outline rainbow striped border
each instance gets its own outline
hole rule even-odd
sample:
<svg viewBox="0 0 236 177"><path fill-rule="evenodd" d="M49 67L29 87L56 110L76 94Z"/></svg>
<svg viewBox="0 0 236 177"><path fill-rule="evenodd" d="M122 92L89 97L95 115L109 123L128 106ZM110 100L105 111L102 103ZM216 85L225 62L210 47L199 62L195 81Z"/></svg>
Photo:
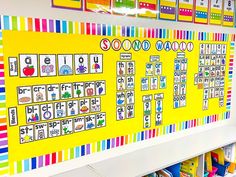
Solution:
<svg viewBox="0 0 236 177"><path fill-rule="evenodd" d="M13 16L0 16L0 30L26 31L43 32L61 33L72 34L91 35L110 36L132 37L155 38L164 39L185 40L189 40L212 41L228 41L230 36L229 34L223 33L216 33L198 32L186 30L176 30L156 28L147 28L131 26L126 26L112 25L91 23L75 22L63 20L42 19L36 18L29 18Z"/></svg>
<svg viewBox="0 0 236 177"><path fill-rule="evenodd" d="M164 135L170 134L175 132L184 130L208 124L219 121L225 120L230 118L230 112L225 112L225 113L218 115L207 116L203 118L196 119L185 121L178 123L159 127L159 128L147 130L131 134L125 136L121 136L105 140L100 141L93 143L75 147L60 151L48 154L19 161L14 163L14 169L11 169L12 174L20 173L25 172L46 166L77 158L87 155L111 149L129 144L153 138Z"/></svg>
<svg viewBox="0 0 236 177"><path fill-rule="evenodd" d="M9 172L8 152L8 141L7 128L6 109L5 90L4 68L3 57L3 44L2 31L0 27L0 175L8 174Z"/></svg>
<svg viewBox="0 0 236 177"><path fill-rule="evenodd" d="M235 35L231 35L224 33L216 33L198 32L182 30L175 30L155 28L146 28L131 26L124 26L112 25L89 23L75 22L63 20L42 19L36 18L30 18L11 16L0 16L0 175L5 175L21 173L53 164L76 158L90 154L103 151L152 138L192 128L219 121L225 120L230 118L231 91L234 53ZM2 36L2 30L25 31L55 33L76 34L89 35L112 36L132 37L155 38L163 39L184 40L216 41L231 41L229 76L228 80L229 84L227 95L227 112L217 115L213 115L202 118L198 118L169 125L163 126L153 129L134 133L124 136L117 137L88 144L40 156L22 160L8 164L8 147L7 130L6 107L4 79L3 47Z"/></svg>
<svg viewBox="0 0 236 177"><path fill-rule="evenodd" d="M235 49L235 38L236 36L234 35L231 36L230 51L230 57L229 66L228 81L227 97L226 107L229 112L231 108L231 100L232 86L233 70L234 59L235 55L234 57Z"/></svg>

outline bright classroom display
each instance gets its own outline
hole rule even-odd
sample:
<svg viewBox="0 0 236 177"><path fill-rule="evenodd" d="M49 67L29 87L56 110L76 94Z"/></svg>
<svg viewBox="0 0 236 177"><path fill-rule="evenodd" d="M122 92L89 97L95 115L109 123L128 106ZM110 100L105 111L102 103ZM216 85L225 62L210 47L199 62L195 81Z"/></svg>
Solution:
<svg viewBox="0 0 236 177"><path fill-rule="evenodd" d="M194 1L192 0L187 0L189 1L183 0L179 0L178 3L178 20L180 21L193 22L194 4Z"/></svg>
<svg viewBox="0 0 236 177"><path fill-rule="evenodd" d="M2 94L1 99L5 99L1 116L6 117L5 121L7 133L7 148L4 152L8 154L7 159L8 164L6 173L15 174L53 164L93 153L158 136L230 118L232 70L234 52L233 48L235 39L234 35L214 33L200 33L193 31L145 28L130 26L103 25L92 23L68 22L64 20L50 20L33 18L2 16L0 36L1 36L0 58L4 66L4 72L1 76L5 86L0 88Z"/></svg>

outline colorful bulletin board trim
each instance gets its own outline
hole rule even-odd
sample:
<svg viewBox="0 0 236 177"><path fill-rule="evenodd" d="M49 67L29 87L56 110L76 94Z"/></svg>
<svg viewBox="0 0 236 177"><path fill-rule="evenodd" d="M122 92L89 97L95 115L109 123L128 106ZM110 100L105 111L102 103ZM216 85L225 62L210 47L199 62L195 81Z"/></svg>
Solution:
<svg viewBox="0 0 236 177"><path fill-rule="evenodd" d="M52 6L54 7L65 8L69 9L82 10L83 8L83 1L81 0L52 0Z"/></svg>
<svg viewBox="0 0 236 177"><path fill-rule="evenodd" d="M226 0L224 1L223 16L223 26L227 26L232 27L234 26L234 21L235 5L235 1L233 0Z"/></svg>
<svg viewBox="0 0 236 177"><path fill-rule="evenodd" d="M220 121L225 120L230 118L231 100L232 80L234 56L235 36L223 33L214 33L198 32L182 30L175 30L151 28L141 28L133 26L121 26L90 23L84 23L61 20L44 19L34 18L28 18L12 16L0 16L0 67L1 71L0 84L1 82L0 91L1 106L0 115L0 175L13 174L21 173L64 161L76 158L90 154L133 143L179 131ZM103 37L116 36L131 37L130 39L139 37L149 39L155 38L160 39L167 39L193 41L196 40L204 42L205 41L210 41L215 43L220 42L225 42L230 41L230 54L228 74L227 88L226 111L219 114L215 114L201 118L197 118L178 122L166 125L161 125L155 128L153 128L107 139L96 141L67 149L52 152L38 156L34 156L30 158L20 159L16 161L11 161L11 154L8 154L8 145L11 149L11 145L8 138L8 132L11 127L9 127L10 125L15 126L19 124L19 122L12 120L8 122L6 100L5 77L4 69L8 67L4 61L4 54L3 45L4 35L6 31L19 32L19 31L34 32L49 33L54 34L58 33L71 35L74 34L81 34L89 36L105 36ZM12 109L13 113L17 110Z"/></svg>
<svg viewBox="0 0 236 177"><path fill-rule="evenodd" d="M85 10L88 11L96 12L101 13L111 13L111 0L98 0L100 1L94 0L85 0Z"/></svg>
<svg viewBox="0 0 236 177"><path fill-rule="evenodd" d="M194 21L195 23L208 24L208 14L209 14L208 10L209 0L196 0L195 3L195 10Z"/></svg>
<svg viewBox="0 0 236 177"><path fill-rule="evenodd" d="M153 138L155 138L180 131L200 126L220 121L230 119L230 112L226 112L221 115L214 115L205 117L201 119L196 119L188 121L180 122L176 124L172 124L167 126L163 126L159 128L147 130L127 135L100 141L93 143L80 146L48 154L40 156L22 160L20 161L14 162L14 166L11 170L12 174L16 174L24 172L47 166L65 161L70 160L77 158L95 153L100 152L119 147L138 142L147 140Z"/></svg>
<svg viewBox="0 0 236 177"><path fill-rule="evenodd" d="M159 0L159 18L162 19L171 20L175 21L176 20L177 10L177 0Z"/></svg>
<svg viewBox="0 0 236 177"><path fill-rule="evenodd" d="M178 21L193 22L194 4L194 1L192 0L187 1L183 0L179 0L178 7Z"/></svg>

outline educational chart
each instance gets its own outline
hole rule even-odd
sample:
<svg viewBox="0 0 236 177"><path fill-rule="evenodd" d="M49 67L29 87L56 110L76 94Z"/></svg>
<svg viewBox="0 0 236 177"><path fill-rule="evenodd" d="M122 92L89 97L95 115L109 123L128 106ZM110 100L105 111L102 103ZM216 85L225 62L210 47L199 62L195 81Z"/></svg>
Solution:
<svg viewBox="0 0 236 177"><path fill-rule="evenodd" d="M113 4L113 12L114 14L125 15L129 15L133 16L137 14L136 9L136 0L112 0Z"/></svg>
<svg viewBox="0 0 236 177"><path fill-rule="evenodd" d="M209 0L195 0L195 11L194 22L197 23L207 24L208 22L208 17L209 11L208 13Z"/></svg>
<svg viewBox="0 0 236 177"><path fill-rule="evenodd" d="M210 13L209 22L210 24L221 25L222 23L222 18L223 4L223 0L211 0L210 3Z"/></svg>
<svg viewBox="0 0 236 177"><path fill-rule="evenodd" d="M224 1L223 16L223 26L226 26L233 27L234 23L234 19L235 7L235 1L233 0L226 0Z"/></svg>
<svg viewBox="0 0 236 177"><path fill-rule="evenodd" d="M138 0L138 13L139 11L138 16L141 17L156 18L157 18L157 1L155 0Z"/></svg>
<svg viewBox="0 0 236 177"><path fill-rule="evenodd" d="M52 0L52 7L80 10L98 13L113 14L118 15L140 17L177 21L186 22L191 22L203 24L207 24L220 25L230 27L235 27L235 17L234 13L235 9L235 0Z"/></svg>
<svg viewBox="0 0 236 177"><path fill-rule="evenodd" d="M150 138L230 118L231 79L234 54L234 38L227 34L201 33L190 31L145 28L103 25L91 23L68 22L59 20L47 21L49 31L38 28L36 21L44 20L34 19L36 26L22 30L10 30L9 26L15 27L13 21L12 17L4 16L3 28L0 34L2 40L0 50L0 58L4 63L4 71L2 75L4 82L4 89L0 87L0 92L4 95L5 103L1 105L3 110L2 115L5 121L5 132L7 131L7 143L4 152L8 153L7 160L10 174L19 173L97 152ZM29 18L22 18L29 24ZM52 21L56 26L52 30ZM60 28L66 23L67 28ZM35 29L35 31L26 31L29 29ZM148 37L149 32L153 34ZM42 28L46 26L38 25Z"/></svg>
<svg viewBox="0 0 236 177"><path fill-rule="evenodd" d="M194 5L193 0L179 0L178 3L178 21L182 21L191 22L193 21L193 17Z"/></svg>
<svg viewBox="0 0 236 177"><path fill-rule="evenodd" d="M87 11L91 11L99 13L110 13L111 9L111 0L85 0L85 8Z"/></svg>
<svg viewBox="0 0 236 177"><path fill-rule="evenodd" d="M81 10L83 9L83 5L82 0L52 0L52 5L53 7L66 8L70 9Z"/></svg>
<svg viewBox="0 0 236 177"><path fill-rule="evenodd" d="M203 89L203 110L207 110L209 107L209 99L218 98L219 98L219 105L220 107L225 105L224 102L225 90L224 85L225 87L225 83L226 61L226 48L227 48L225 44L200 44L200 48L199 65L198 69L199 71L195 76L195 86L196 84L198 89Z"/></svg>
<svg viewBox="0 0 236 177"><path fill-rule="evenodd" d="M177 0L159 0L159 18L161 19L172 20L176 20L177 8Z"/></svg>

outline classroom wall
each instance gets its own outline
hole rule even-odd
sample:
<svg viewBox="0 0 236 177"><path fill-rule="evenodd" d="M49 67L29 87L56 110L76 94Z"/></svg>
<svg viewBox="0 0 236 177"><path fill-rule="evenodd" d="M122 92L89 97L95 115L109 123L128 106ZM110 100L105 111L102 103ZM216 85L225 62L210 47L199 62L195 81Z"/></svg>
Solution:
<svg viewBox="0 0 236 177"><path fill-rule="evenodd" d="M190 23L173 22L148 19L136 18L129 17L108 15L91 13L87 13L78 11L70 10L63 9L51 8L51 1L47 0L0 0L0 14L5 15L12 15L28 17L50 18L53 19L61 19L84 22L92 22L104 24L125 25L132 25L142 27L153 27L174 29L187 30L191 30L209 32L214 32L235 33L236 29L218 26L194 24ZM42 171L42 174L54 174L72 169L90 163L99 161L103 159L109 158L123 154L153 145L155 142L149 140L142 142L133 144L123 147L117 149L113 149L108 152L102 152L92 155L90 158L84 157L68 162L64 164L58 164L62 168L51 167L47 167ZM169 141L179 136L183 136L201 131L228 124L236 124L236 112L234 108L236 105L236 99L232 99L232 104L231 119L225 121L212 124L188 130L184 132L180 132L180 135L176 136L172 136L160 137L158 141ZM234 98L236 95L236 81L233 81L233 92L232 97ZM234 78L236 75L236 68L234 65Z"/></svg>

